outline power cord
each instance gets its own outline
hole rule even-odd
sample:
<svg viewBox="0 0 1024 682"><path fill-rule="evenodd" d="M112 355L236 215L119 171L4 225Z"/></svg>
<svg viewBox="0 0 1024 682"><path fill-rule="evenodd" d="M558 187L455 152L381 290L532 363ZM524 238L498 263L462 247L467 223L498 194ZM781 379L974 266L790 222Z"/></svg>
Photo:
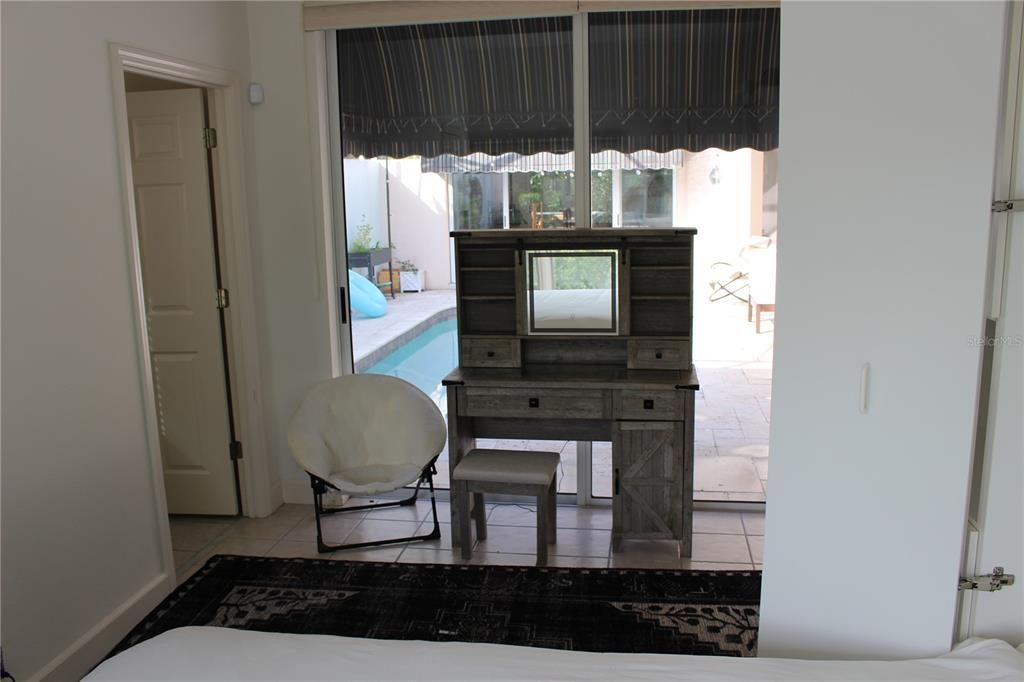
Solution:
<svg viewBox="0 0 1024 682"><path fill-rule="evenodd" d="M0 682L16 682L15 677L6 670L3 659L3 655L2 648L0 648Z"/></svg>

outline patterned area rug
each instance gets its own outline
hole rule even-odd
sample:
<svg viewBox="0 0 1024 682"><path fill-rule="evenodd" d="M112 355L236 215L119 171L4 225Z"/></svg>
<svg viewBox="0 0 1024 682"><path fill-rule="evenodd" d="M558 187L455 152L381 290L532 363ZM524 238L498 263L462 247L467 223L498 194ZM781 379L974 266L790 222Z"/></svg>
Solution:
<svg viewBox="0 0 1024 682"><path fill-rule="evenodd" d="M218 555L178 588L124 638L111 655L172 628L190 625L218 626L260 631L338 635L384 639L448 640L497 643L584 651L746 656L756 655L761 572L732 572L427 565L249 557Z"/></svg>

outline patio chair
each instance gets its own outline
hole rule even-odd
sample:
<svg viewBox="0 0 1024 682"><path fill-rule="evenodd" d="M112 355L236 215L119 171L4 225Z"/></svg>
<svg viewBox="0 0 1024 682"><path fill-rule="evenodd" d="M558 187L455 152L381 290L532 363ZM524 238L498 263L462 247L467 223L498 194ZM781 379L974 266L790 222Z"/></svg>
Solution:
<svg viewBox="0 0 1024 682"><path fill-rule="evenodd" d="M755 325L755 334L761 334L761 316L763 312L775 312L776 253L775 240L768 237L757 241L753 240L743 251L744 258L750 263L749 278L750 282L748 304L748 322L753 321Z"/></svg>
<svg viewBox="0 0 1024 682"><path fill-rule="evenodd" d="M447 432L443 416L433 401L415 386L397 377L367 374L346 376L325 381L312 388L302 402L290 424L288 440L294 458L309 476L313 493L318 549L320 553L354 548L440 538L440 532L433 485L436 460L445 447ZM325 544L320 519L324 515L396 506L413 506L424 482L429 487L434 527L429 534L334 545ZM415 483L412 494L402 499L354 506L325 508L322 496L331 491L354 496L376 496L397 491Z"/></svg>

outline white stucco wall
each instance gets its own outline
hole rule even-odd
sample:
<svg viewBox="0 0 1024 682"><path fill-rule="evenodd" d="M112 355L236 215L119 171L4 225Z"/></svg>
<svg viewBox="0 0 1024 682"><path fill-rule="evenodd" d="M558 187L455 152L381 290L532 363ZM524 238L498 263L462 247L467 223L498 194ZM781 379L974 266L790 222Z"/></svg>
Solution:
<svg viewBox="0 0 1024 682"><path fill-rule="evenodd" d="M301 4L291 2L249 2L247 14L253 79L263 84L266 94L265 102L252 108L254 129L251 172L254 178L257 222L253 226L258 250L256 260L264 297L265 332L264 351L268 445L277 460L284 498L289 499L293 490L308 492L308 478L294 461L287 444L287 428L292 415L309 387L332 376L331 355L323 226L318 219L313 188L313 163L310 138Z"/></svg>
<svg viewBox="0 0 1024 682"><path fill-rule="evenodd" d="M745 149L732 152L709 150L697 153L685 152L683 168L676 171L676 184L674 196L674 216L678 225L697 228L698 232L695 242L694 282L700 287L709 280L710 265L718 260L737 264L740 250L749 241L751 226L752 196L751 197L753 152ZM719 183L713 184L710 179L711 172L717 166Z"/></svg>
<svg viewBox="0 0 1024 682"><path fill-rule="evenodd" d="M2 128L3 315L2 638L5 666L21 681L54 670L63 679L77 679L134 624L119 619L120 614L139 617L163 596L170 567L161 565L161 543L143 410L141 368L138 357L117 146L109 42L115 42L238 72L246 81L249 62L245 5L238 3L2 3ZM241 105L247 126L249 108Z"/></svg>
<svg viewBox="0 0 1024 682"><path fill-rule="evenodd" d="M442 174L420 172L421 163L418 158L404 159L369 159L344 159L345 208L347 225L347 244L351 247L358 225L366 221L374 227L373 241L388 245L387 226L387 197L384 178L390 178L391 243L395 244L394 261L411 260L426 274L426 287L431 289L446 288L450 286L449 210L447 205L448 189L446 178Z"/></svg>
<svg viewBox="0 0 1024 682"><path fill-rule="evenodd" d="M359 224L368 223L374 227L371 243L380 242L382 246L387 246L387 217L385 195L385 182L384 161L376 159L343 159L345 207L345 221L347 228L347 243L350 248L357 234ZM341 239L335 242L341 244Z"/></svg>
<svg viewBox="0 0 1024 682"><path fill-rule="evenodd" d="M446 177L436 173L421 173L419 159L390 161L391 182L392 240L396 245L395 260L411 260L422 270L426 272L426 288L431 289L448 288L451 280L450 273L449 222L447 200L448 193Z"/></svg>

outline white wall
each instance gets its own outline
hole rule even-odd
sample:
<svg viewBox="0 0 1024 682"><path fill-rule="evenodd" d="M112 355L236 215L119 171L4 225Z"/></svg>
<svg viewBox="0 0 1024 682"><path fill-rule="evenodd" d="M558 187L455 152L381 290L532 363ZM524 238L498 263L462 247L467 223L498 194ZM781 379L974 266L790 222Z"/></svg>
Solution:
<svg viewBox="0 0 1024 682"><path fill-rule="evenodd" d="M115 134L109 40L242 72L249 66L244 5L231 3L2 3L2 16L3 427L2 528L2 641L6 667L21 680L29 680L91 630L134 603L144 613L165 588L142 405ZM122 622L92 643L102 648L111 645ZM65 680L83 673L74 663L60 671Z"/></svg>
<svg viewBox="0 0 1024 682"><path fill-rule="evenodd" d="M314 210L313 173L305 73L305 50L301 25L301 2L255 2L247 5L252 79L265 87L265 102L253 108L252 172L254 177L257 223L253 226L265 304L265 385L269 451L277 461L285 498L306 501L310 498L308 479L294 462L287 445L287 424L302 397L311 385L332 377L324 262L323 230Z"/></svg>
<svg viewBox="0 0 1024 682"><path fill-rule="evenodd" d="M771 497L768 508L759 652L763 656L848 657L907 657L940 654L948 649L952 634L979 369L979 349L968 341L982 331L984 285L1005 6L998 3L833 3L785 2L782 11L780 171L780 241L771 449ZM858 387L861 364L872 364L868 414L858 413Z"/></svg>
<svg viewBox="0 0 1024 682"><path fill-rule="evenodd" d="M676 173L676 184L674 196L674 220L678 225L696 227L698 231L695 243L695 283L708 282L711 264L718 261L737 263L741 249L748 243L751 234L752 198L751 192L753 155L758 153L748 149L725 152L714 148L697 153L685 152L683 168ZM718 184L713 184L709 178L714 167L718 168Z"/></svg>
<svg viewBox="0 0 1024 682"><path fill-rule="evenodd" d="M451 280L449 233L449 219L447 202L448 188L444 175L435 173L422 173L419 158L390 161L392 222L392 240L396 245L395 260L412 260L426 275L425 287L429 289L447 289Z"/></svg>
<svg viewBox="0 0 1024 682"><path fill-rule="evenodd" d="M347 232L347 243L350 248L357 234L357 227L365 222L373 226L373 243L378 241L383 245L387 245L387 217L385 191L385 175L383 161L375 159L344 159L343 164L345 199L345 208Z"/></svg>
<svg viewBox="0 0 1024 682"><path fill-rule="evenodd" d="M447 288L450 283L449 219L447 202L448 188L444 175L435 173L422 173L420 158L383 160L373 159L344 159L344 178L347 242L350 248L360 223L367 222L374 227L373 240L387 245L387 204L385 179L390 177L391 242L397 246L393 255L395 260L412 260L426 275L426 287L432 289Z"/></svg>
<svg viewBox="0 0 1024 682"><path fill-rule="evenodd" d="M762 185L763 193L761 202L762 210L762 219L761 230L762 234L773 235L778 227L778 149L762 153Z"/></svg>

